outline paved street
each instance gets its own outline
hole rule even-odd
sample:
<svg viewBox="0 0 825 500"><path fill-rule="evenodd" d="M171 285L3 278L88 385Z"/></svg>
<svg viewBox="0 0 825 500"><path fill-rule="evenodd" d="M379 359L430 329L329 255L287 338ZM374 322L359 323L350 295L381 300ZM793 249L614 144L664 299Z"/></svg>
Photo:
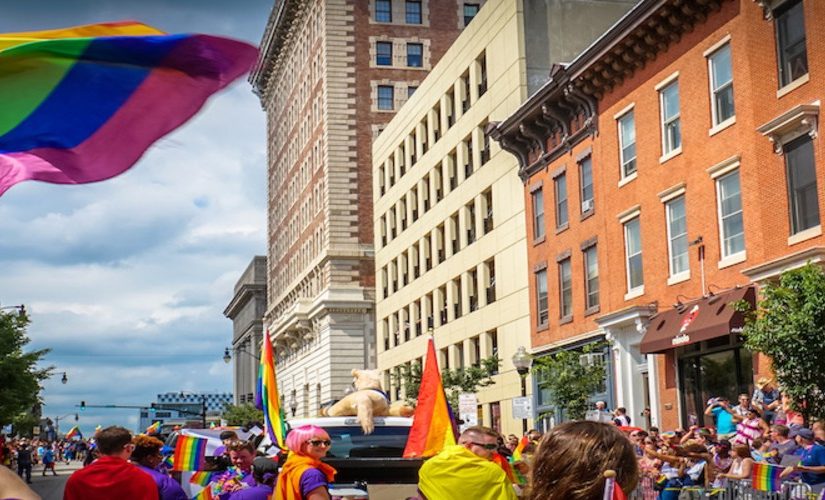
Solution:
<svg viewBox="0 0 825 500"><path fill-rule="evenodd" d="M66 481L73 471L82 467L82 462L72 462L69 466L64 463L58 463L56 467L57 476L53 476L49 471L45 477L41 475L43 468L42 464L35 466L32 476L32 483L31 487L41 496L43 500L62 500L63 496L63 492Z"/></svg>

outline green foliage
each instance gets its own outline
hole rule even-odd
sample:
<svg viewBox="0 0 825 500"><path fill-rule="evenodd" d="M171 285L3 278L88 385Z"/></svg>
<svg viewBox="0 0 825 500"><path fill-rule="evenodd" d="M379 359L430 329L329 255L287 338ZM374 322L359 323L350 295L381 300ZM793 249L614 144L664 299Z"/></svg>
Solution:
<svg viewBox="0 0 825 500"><path fill-rule="evenodd" d="M443 370L441 374L443 384L448 401L453 408L457 408L459 393L475 393L479 388L488 386L493 384L492 376L496 374L500 365L500 360L496 355L480 360L479 364L453 370ZM394 383L401 383L405 388L405 400L412 405L416 404L423 371L420 361L415 361L409 366L400 366L397 374L393 374Z"/></svg>
<svg viewBox="0 0 825 500"><path fill-rule="evenodd" d="M233 405L235 404L226 404L222 415L222 419L226 420L228 425L237 426L243 426L253 422L263 422L264 420L263 412L251 404Z"/></svg>
<svg viewBox="0 0 825 500"><path fill-rule="evenodd" d="M587 411L589 398L603 386L605 378L605 366L599 363L589 364L583 364L580 359L581 355L601 351L606 347L605 343L587 344L581 350L560 350L547 356L543 356L535 359L533 365L533 371L537 379L540 388L549 390L551 405L563 410L568 418L572 420L579 420L584 419Z"/></svg>
<svg viewBox="0 0 825 500"><path fill-rule="evenodd" d="M49 377L52 368L37 369L35 365L49 352L47 348L26 353L23 349L30 341L26 335L26 328L29 323L28 317L24 314L10 314L0 311L0 389L0 426L12 423L17 419L25 419L26 415L30 415L32 407L38 403L41 389L40 382ZM20 430L30 433L32 428Z"/></svg>
<svg viewBox="0 0 825 500"><path fill-rule="evenodd" d="M825 327L825 272L817 265L809 264L803 267L784 272L778 281L770 281L761 289L762 297L756 311L751 310L750 304L743 302L736 303L736 309L747 314L743 333L747 349L765 354L771 358L776 380L784 393L791 398L794 409L802 413L808 422L812 417L825 419Z"/></svg>
<svg viewBox="0 0 825 500"><path fill-rule="evenodd" d="M30 438L34 437L32 433L34 427L40 425L40 419L30 411L26 411L17 415L12 422L15 435Z"/></svg>

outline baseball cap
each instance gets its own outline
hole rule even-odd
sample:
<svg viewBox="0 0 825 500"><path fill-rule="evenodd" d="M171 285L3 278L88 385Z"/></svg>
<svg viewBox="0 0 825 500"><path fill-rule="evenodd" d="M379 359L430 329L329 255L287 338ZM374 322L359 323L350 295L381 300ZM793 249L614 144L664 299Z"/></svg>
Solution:
<svg viewBox="0 0 825 500"><path fill-rule="evenodd" d="M791 431L790 435L791 437L798 436L806 440L813 441L814 439L814 435L812 430L808 428L800 428Z"/></svg>

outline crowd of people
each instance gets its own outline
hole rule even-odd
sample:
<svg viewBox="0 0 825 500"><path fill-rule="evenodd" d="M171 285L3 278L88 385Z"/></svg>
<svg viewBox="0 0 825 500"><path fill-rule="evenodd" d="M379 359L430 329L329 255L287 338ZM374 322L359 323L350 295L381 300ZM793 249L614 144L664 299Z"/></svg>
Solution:
<svg viewBox="0 0 825 500"><path fill-rule="evenodd" d="M30 484L33 472L39 471L44 476L49 472L53 475L57 475L54 464L61 462L68 464L74 461L82 462L86 459L90 444L84 440L68 440L64 439L51 441L37 438L31 439L8 439L0 433L0 463L9 469L16 470L19 476Z"/></svg>

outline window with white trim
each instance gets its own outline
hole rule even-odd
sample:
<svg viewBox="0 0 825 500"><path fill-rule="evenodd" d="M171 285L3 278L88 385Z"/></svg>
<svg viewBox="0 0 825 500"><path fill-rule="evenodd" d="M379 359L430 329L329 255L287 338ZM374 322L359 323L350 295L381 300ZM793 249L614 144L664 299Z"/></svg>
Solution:
<svg viewBox="0 0 825 500"><path fill-rule="evenodd" d="M716 179L721 249L722 259L745 251L744 230L739 171L737 170Z"/></svg>
<svg viewBox="0 0 825 500"><path fill-rule="evenodd" d="M795 234L810 228L820 225L816 172L815 166L813 145L810 136L806 134L783 146L787 176L791 234Z"/></svg>
<svg viewBox="0 0 825 500"><path fill-rule="evenodd" d="M376 42L376 65L381 66L392 66L392 49L393 45L392 42Z"/></svg>
<svg viewBox="0 0 825 500"><path fill-rule="evenodd" d="M534 190L531 194L533 213L533 239L536 240L545 236L544 213L543 193L541 188L539 188Z"/></svg>
<svg viewBox="0 0 825 500"><path fill-rule="evenodd" d="M688 244L688 240L686 222L685 197L681 196L668 202L665 206L667 222L668 247L669 263L669 273L671 277L676 276L689 271Z"/></svg>
<svg viewBox="0 0 825 500"><path fill-rule="evenodd" d="M730 42L726 44L711 54L708 58L710 77L711 97L712 119L714 127L734 117L735 113L733 86L733 80Z"/></svg>
<svg viewBox="0 0 825 500"><path fill-rule="evenodd" d="M389 85L379 85L377 88L377 108L380 110L394 110L394 87Z"/></svg>
<svg viewBox="0 0 825 500"><path fill-rule="evenodd" d="M808 74L808 67L803 6L802 0L792 0L785 3L773 12L775 20L777 51L778 58L780 87L783 87Z"/></svg>
<svg viewBox="0 0 825 500"><path fill-rule="evenodd" d="M618 119L620 156L621 172L621 177L625 178L636 172L636 147L635 124L634 112L632 110Z"/></svg>
<svg viewBox="0 0 825 500"><path fill-rule="evenodd" d="M423 67L423 44L419 43L407 43L407 66L412 67Z"/></svg>
<svg viewBox="0 0 825 500"><path fill-rule="evenodd" d="M644 282L642 264L642 251L640 227L640 219L638 216L624 223L625 246L627 281L627 288L629 292L639 289L644 286Z"/></svg>
<svg viewBox="0 0 825 500"><path fill-rule="evenodd" d="M537 319L538 326L543 326L547 324L549 319L548 300L547 277L547 272L545 268L535 273L536 287Z"/></svg>
<svg viewBox="0 0 825 500"><path fill-rule="evenodd" d="M562 173L554 178L555 202L555 214L556 228L559 229L567 225L569 221L568 206L566 179L566 174Z"/></svg>
<svg viewBox="0 0 825 500"><path fill-rule="evenodd" d="M391 0L375 0L375 20L378 22L384 22L388 23L392 22L392 11Z"/></svg>
<svg viewBox="0 0 825 500"><path fill-rule="evenodd" d="M567 318L572 316L572 280L571 259L568 257L558 262L559 284L559 300L560 308L559 310L560 318Z"/></svg>
<svg viewBox="0 0 825 500"><path fill-rule="evenodd" d="M587 156L580 161L579 165L580 189L581 211L582 214L588 213L594 209L594 193L592 167L592 156Z"/></svg>
<svg viewBox="0 0 825 500"><path fill-rule="evenodd" d="M662 146L663 156L678 150L681 146L681 133L680 120L679 97L679 82L676 80L660 90L661 123L662 139Z"/></svg>
<svg viewBox="0 0 825 500"><path fill-rule="evenodd" d="M591 309L599 306L599 278L597 248L596 244L583 249L583 256L585 276L585 288L586 308Z"/></svg>

